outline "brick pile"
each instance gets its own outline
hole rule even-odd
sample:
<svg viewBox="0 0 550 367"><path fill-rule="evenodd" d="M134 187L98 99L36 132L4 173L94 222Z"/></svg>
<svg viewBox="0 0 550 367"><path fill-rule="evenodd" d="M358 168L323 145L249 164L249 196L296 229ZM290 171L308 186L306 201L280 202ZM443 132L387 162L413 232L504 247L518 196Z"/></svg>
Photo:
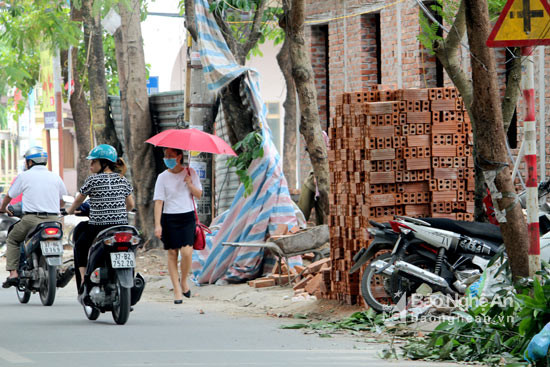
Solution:
<svg viewBox="0 0 550 367"><path fill-rule="evenodd" d="M352 257L359 249L368 245L369 237L367 230L369 218L380 222L392 220L397 214L415 217L443 217L462 220L473 220L473 195L474 187L471 125L462 100L455 88L439 88L390 90L377 86L371 90L339 95L336 107L336 115L329 130L330 146L329 154L331 187L329 224L330 228L332 265L330 298L353 304L362 302L359 291L361 273L347 274L353 264Z"/></svg>
<svg viewBox="0 0 550 367"><path fill-rule="evenodd" d="M307 296L315 296L319 299L328 297L330 286L331 258L326 258L311 263L306 266L299 266L289 267L284 262L279 270L278 266L278 262L273 270L271 275L253 280L248 282L249 287L260 288L271 287L277 285L285 285L289 284L291 276L294 293L295 297L300 297L307 298ZM313 254L307 254L303 256L304 260L311 260L314 258Z"/></svg>

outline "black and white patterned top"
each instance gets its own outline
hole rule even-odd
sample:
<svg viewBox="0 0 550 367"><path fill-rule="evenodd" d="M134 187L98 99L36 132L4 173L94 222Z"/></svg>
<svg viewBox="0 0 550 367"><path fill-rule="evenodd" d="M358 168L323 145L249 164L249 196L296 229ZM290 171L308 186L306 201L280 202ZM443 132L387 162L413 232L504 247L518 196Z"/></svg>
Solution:
<svg viewBox="0 0 550 367"><path fill-rule="evenodd" d="M128 218L125 201L126 197L130 195L133 191L132 185L125 177L121 177L118 173L99 173L88 177L80 189L80 193L89 196L90 208L89 223L95 225L101 225L110 224L114 225L123 224L128 224Z"/></svg>

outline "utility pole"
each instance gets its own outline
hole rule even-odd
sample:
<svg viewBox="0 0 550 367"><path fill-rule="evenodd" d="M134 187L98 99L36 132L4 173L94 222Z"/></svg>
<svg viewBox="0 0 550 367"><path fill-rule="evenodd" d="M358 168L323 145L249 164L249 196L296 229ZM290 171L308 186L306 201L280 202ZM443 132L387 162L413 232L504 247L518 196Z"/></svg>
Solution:
<svg viewBox="0 0 550 367"><path fill-rule="evenodd" d="M62 104L62 89L60 60L59 49L56 49L53 61L54 86L55 100L56 118L58 133L58 145L59 167L59 175L63 180L64 176L64 171L63 148L63 127Z"/></svg>

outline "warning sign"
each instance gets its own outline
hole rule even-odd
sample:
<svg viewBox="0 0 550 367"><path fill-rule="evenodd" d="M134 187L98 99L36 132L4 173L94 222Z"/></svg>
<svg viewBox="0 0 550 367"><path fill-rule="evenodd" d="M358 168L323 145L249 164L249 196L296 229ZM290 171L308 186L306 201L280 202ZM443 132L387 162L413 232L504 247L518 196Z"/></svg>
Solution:
<svg viewBox="0 0 550 367"><path fill-rule="evenodd" d="M527 46L550 45L550 5L544 0L508 0L492 31L486 44L490 47Z"/></svg>

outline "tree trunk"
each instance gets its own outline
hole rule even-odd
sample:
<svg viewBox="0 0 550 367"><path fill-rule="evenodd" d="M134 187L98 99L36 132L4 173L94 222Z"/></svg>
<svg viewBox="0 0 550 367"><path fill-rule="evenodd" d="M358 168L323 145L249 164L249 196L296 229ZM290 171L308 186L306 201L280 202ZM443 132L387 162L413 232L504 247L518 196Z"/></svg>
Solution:
<svg viewBox="0 0 550 367"><path fill-rule="evenodd" d="M328 208L329 180L327 148L323 138L319 117L317 101L317 93L314 83L313 72L309 55L309 51L306 46L304 29L305 13L305 0L283 0L284 19L281 23L284 27L286 35L290 43L290 54L292 62L292 74L294 78L298 95L301 115L300 132L304 137L314 172L320 197L320 202L325 218L327 218Z"/></svg>
<svg viewBox="0 0 550 367"><path fill-rule="evenodd" d="M286 37L281 49L277 56L277 60L284 77L286 84L286 97L283 105L285 114L284 121L284 145L283 164L284 174L287 180L289 188L297 188L296 175L296 147L297 143L296 128L296 109L297 105L296 96L296 86L292 74L292 65L290 57L290 44Z"/></svg>
<svg viewBox="0 0 550 367"><path fill-rule="evenodd" d="M131 167L134 192L136 199L138 225L147 247L158 247L160 243L153 235L154 221L153 202L152 198L155 181L155 163L153 153L153 147L145 142L152 134L152 128L146 84L146 72L141 31L140 16L141 0L130 0L130 10L123 2L118 6L122 24L115 34L115 45L121 95L121 105L125 134L125 144Z"/></svg>
<svg viewBox="0 0 550 367"><path fill-rule="evenodd" d="M87 63L88 77L92 110L93 128L96 140L99 144L104 143L114 146L121 153L121 148L115 132L114 125L109 114L107 88L105 73L105 59L103 45L103 30L101 24L101 13L93 14L93 0L82 0L82 11L84 30L84 36L87 53Z"/></svg>
<svg viewBox="0 0 550 367"><path fill-rule="evenodd" d="M473 112L471 108L473 100L473 89L471 80L462 68L461 61L458 52L461 42L466 32L465 1L461 0L456 16L450 31L444 40L435 40L433 44L433 49L438 59L442 64L453 83L459 91L463 99L470 116L473 128L475 128L478 117ZM505 94L502 104L502 110L504 125L504 130L507 131L513 116L521 91L521 58L517 58L512 61L511 72L509 76ZM486 221L487 217L481 201L486 195L484 176L477 167L476 169L475 184L475 211L474 216L476 221ZM474 133L474 145L476 145L477 135ZM515 49L514 53L517 57L519 54L519 50ZM474 156L477 157L477 150L474 150Z"/></svg>
<svg viewBox="0 0 550 367"><path fill-rule="evenodd" d="M244 104L240 92L243 75L235 79L220 91L221 100L222 106L228 129L228 133L231 145L233 145L242 140L251 132L254 131L254 125L253 121L254 117L254 112L248 105Z"/></svg>
<svg viewBox="0 0 550 367"><path fill-rule="evenodd" d="M90 112L89 107L81 81L81 74L85 66L81 64L78 57L79 47L73 47L71 52L72 66L71 72L74 83L73 91L69 98L72 113L74 122L78 152L77 163L77 187L80 188L84 181L90 173L88 161L86 159L91 148L90 127ZM71 20L75 21L82 22L82 13L71 4Z"/></svg>
<svg viewBox="0 0 550 367"><path fill-rule="evenodd" d="M501 209L507 208L506 215L506 222L500 225L513 276L518 277L525 277L529 276L527 234L527 224L520 205L513 205L514 200L505 194L510 193L516 193L512 180L505 143L506 138L504 128L497 80L496 65L493 51L484 44L490 34L490 25L487 1L473 0L464 0L466 7L465 12L468 38L471 51L474 56L472 60L473 99L471 107L472 114L476 116L475 133L477 137L476 148L478 155L478 163L484 171L499 170L495 181L497 189L505 195L497 202Z"/></svg>

